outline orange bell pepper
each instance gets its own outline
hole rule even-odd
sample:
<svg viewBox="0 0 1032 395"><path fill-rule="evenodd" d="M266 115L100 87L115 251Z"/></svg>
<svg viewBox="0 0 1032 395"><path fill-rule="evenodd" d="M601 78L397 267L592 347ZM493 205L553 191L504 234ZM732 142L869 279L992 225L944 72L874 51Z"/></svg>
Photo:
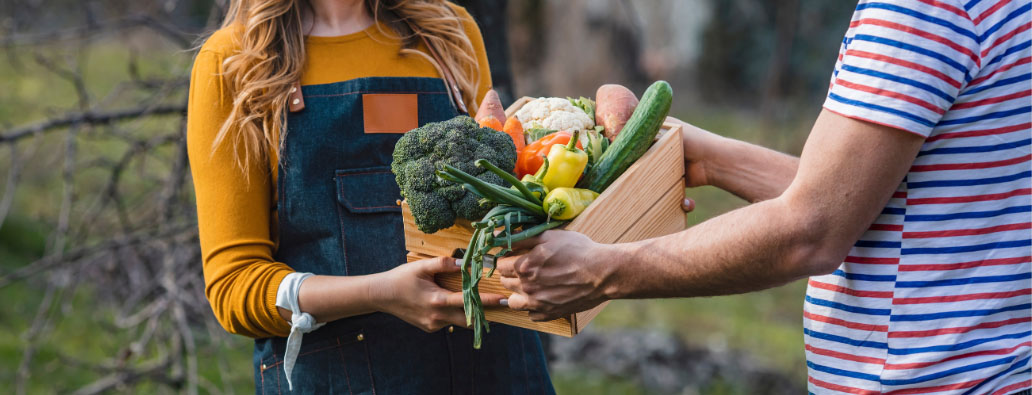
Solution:
<svg viewBox="0 0 1032 395"><path fill-rule="evenodd" d="M525 146L522 151L518 155L516 167L517 177L521 178L525 175L530 174L535 174L542 165L546 156L553 145L567 145L572 137L571 132L561 131L543 137ZM578 148L582 148L580 141L575 143Z"/></svg>

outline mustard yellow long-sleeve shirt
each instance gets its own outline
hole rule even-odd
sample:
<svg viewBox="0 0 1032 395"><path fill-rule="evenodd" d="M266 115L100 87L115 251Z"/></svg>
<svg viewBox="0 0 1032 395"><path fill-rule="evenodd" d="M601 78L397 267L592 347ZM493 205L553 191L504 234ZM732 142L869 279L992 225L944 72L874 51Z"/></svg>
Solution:
<svg viewBox="0 0 1032 395"><path fill-rule="evenodd" d="M221 76L223 61L240 49L234 40L240 32L239 26L216 31L201 48L193 65L188 110L188 147L196 198L199 230L207 297L218 320L228 332L254 337L287 336L291 327L282 319L275 304L278 287L283 278L292 271L289 262L275 262L273 256L277 243L276 218L273 211L276 194L276 158L271 158L271 163L253 160L244 173L238 167L233 148L226 143L213 152L214 138L231 110L232 96ZM307 37L305 41L307 57L302 76L301 85L316 85L374 76L397 77L439 77L434 66L420 56L399 56L401 42L381 33L375 25L364 31L340 37ZM478 102L491 87L490 72L480 30L465 9L452 5L461 20L476 52L480 70ZM421 44L418 50L427 51Z"/></svg>

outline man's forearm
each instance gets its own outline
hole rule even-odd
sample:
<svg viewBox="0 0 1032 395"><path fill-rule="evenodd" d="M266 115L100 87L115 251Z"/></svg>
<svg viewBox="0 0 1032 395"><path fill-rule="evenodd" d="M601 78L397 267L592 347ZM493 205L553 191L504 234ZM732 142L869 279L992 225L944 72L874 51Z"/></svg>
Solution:
<svg viewBox="0 0 1032 395"><path fill-rule="evenodd" d="M798 166L798 158L756 145L733 139L720 136L688 124L683 124L684 147L686 156L689 185L711 185L730 192L750 202L756 202L772 199L780 195L788 187L795 176Z"/></svg>
<svg viewBox="0 0 1032 395"><path fill-rule="evenodd" d="M719 145L712 160L707 163L707 173L710 184L734 194L750 202L757 202L775 198L783 193L792 182L798 167L798 158L756 145L737 140L722 137L724 144Z"/></svg>
<svg viewBox="0 0 1032 395"><path fill-rule="evenodd" d="M712 219L682 232L659 238L609 246L600 252L612 273L603 289L609 299L707 296L741 293L773 287L816 273L843 258L820 248L825 245L811 229L817 228L812 224L800 223L806 219L781 199L773 199L745 207Z"/></svg>

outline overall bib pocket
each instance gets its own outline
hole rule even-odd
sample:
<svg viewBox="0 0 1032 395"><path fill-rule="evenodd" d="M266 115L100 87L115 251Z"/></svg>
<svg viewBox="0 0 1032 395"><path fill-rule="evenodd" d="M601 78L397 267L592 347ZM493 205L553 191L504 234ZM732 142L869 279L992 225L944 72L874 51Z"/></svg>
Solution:
<svg viewBox="0 0 1032 395"><path fill-rule="evenodd" d="M393 174L388 165L368 168L336 170L335 177L341 236L341 246L348 275L363 275L387 271L405 262L404 233L399 202L401 195Z"/></svg>
<svg viewBox="0 0 1032 395"><path fill-rule="evenodd" d="M333 388L346 389L348 394L375 394L375 386L373 382L368 349L361 329L345 333L340 336L312 342L303 342L294 367L293 380L293 392L289 391L283 366L282 355L275 354L263 359L260 367L260 380L257 384L257 394L313 393L323 388Z"/></svg>

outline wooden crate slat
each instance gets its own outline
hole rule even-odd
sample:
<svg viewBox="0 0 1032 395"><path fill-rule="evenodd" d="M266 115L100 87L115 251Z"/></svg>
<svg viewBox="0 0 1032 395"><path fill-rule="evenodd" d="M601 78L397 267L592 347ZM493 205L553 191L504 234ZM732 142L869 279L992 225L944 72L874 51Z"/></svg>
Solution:
<svg viewBox="0 0 1032 395"><path fill-rule="evenodd" d="M597 242L606 243L638 240L672 233L684 229L685 216L680 207L683 191L684 166L680 123L668 120L656 142L645 155L634 164L617 180L583 213L564 228L582 232ZM468 221L463 221L455 226L428 235L418 231L407 203L402 203L408 262L438 256L450 256L456 248L465 248L473 233ZM563 318L546 322L532 322L528 313L499 307L485 309L485 316L491 321L569 337L581 331L609 302L605 302L592 309ZM499 275L481 278L480 289L483 293L512 294L500 284ZM437 283L453 292L461 291L461 273L448 273L436 276ZM507 117L512 116L521 107L534 98L522 97L506 110Z"/></svg>
<svg viewBox="0 0 1032 395"><path fill-rule="evenodd" d="M683 151L679 125L670 130L640 159L633 165L578 217L565 228L580 232L600 243L614 243L625 233L629 225L634 223L654 205L658 199L666 193L670 185L683 178Z"/></svg>
<svg viewBox="0 0 1032 395"><path fill-rule="evenodd" d="M684 179L680 177L667 191L654 206L632 225L624 234L620 236L617 242L631 242L671 234L684 230L687 224L685 213L681 207L681 203L685 197Z"/></svg>
<svg viewBox="0 0 1032 395"><path fill-rule="evenodd" d="M451 256L453 251L457 248L463 248L467 247L472 234L472 228L469 221L459 219L454 226L440 230L432 234L427 234L419 231L407 203L403 201L402 206L406 249L410 252L414 252L430 256Z"/></svg>
<svg viewBox="0 0 1032 395"><path fill-rule="evenodd" d="M563 318L542 322L535 322L530 319L528 312L512 310L504 307L490 307L485 310L485 315L489 321L527 328L534 330L569 337L573 336L571 318ZM508 296L513 293L500 284L500 275L496 274L491 277L485 277L490 270L484 269L484 275L478 287L482 293L493 293ZM462 282L460 273L443 273L435 277L436 282L448 291L461 292ZM410 252L407 256L409 262L433 257Z"/></svg>

